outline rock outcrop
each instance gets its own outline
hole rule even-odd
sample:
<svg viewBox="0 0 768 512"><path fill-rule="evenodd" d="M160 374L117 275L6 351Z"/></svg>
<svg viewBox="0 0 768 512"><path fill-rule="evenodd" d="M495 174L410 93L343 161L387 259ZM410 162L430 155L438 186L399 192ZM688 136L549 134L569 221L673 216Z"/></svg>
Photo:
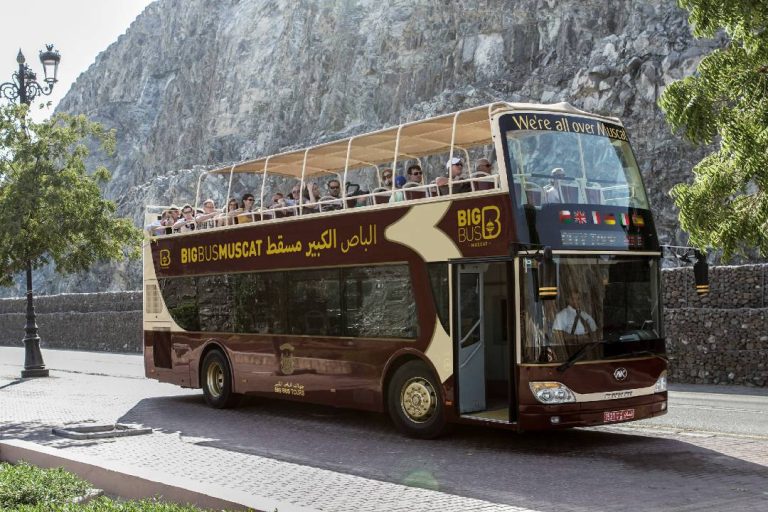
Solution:
<svg viewBox="0 0 768 512"><path fill-rule="evenodd" d="M96 62L82 74L58 107L60 111L83 113L117 131L117 155L112 159L92 156L114 172L105 194L118 202L120 212L139 221L145 204L182 203L193 198L197 174L193 166L236 161L497 100L544 102L567 101L579 108L622 118L629 130L651 198L662 242L681 241L676 213L667 192L674 183L688 179L691 167L703 154L671 134L656 103L661 91L672 81L692 73L701 57L719 43L693 40L685 13L670 0L496 0L452 1L406 0L158 0L145 9L123 36L97 57ZM100 267L85 275L64 278L38 271L35 288L43 293L140 288L140 262ZM210 190L221 203L226 190Z"/></svg>

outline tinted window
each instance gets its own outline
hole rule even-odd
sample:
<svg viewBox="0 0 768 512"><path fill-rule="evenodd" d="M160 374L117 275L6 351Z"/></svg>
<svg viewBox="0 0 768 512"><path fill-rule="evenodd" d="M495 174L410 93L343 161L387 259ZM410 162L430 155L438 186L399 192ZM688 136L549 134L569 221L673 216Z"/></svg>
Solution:
<svg viewBox="0 0 768 512"><path fill-rule="evenodd" d="M288 315L289 319L287 333L292 334L303 334L341 336L341 299L339 287L339 269L321 270L309 270L288 272L287 294L288 298Z"/></svg>
<svg viewBox="0 0 768 512"><path fill-rule="evenodd" d="M184 329L191 331L337 336L414 338L418 333L416 305L407 264L386 266L252 273L212 276L170 278L159 280L164 299L173 319ZM447 265L445 269L445 285L447 291ZM447 319L447 301L444 314Z"/></svg>
<svg viewBox="0 0 768 512"><path fill-rule="evenodd" d="M410 276L406 264L396 266L366 267L345 269L345 293L346 331L348 336L373 337L399 337L414 338L418 334L416 307L411 285Z"/></svg>

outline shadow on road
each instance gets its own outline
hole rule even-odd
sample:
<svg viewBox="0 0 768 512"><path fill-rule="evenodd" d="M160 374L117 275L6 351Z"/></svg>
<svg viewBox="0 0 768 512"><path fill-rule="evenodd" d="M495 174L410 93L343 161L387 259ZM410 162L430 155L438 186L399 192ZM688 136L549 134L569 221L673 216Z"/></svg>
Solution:
<svg viewBox="0 0 768 512"><path fill-rule="evenodd" d="M247 398L238 409L216 410L207 407L200 395L149 398L142 400L119 420L123 423L138 423L166 433L179 433L190 442L225 450L268 457L390 482L429 488L446 492L545 511L615 510L617 500L635 511L677 510L700 502L696 510L721 510L727 503L731 509L750 510L749 503L762 503L753 510L764 510L768 497L762 492L768 482L768 468L679 440L585 429L522 434L473 426L459 426L442 439L429 441L409 439L398 434L385 415L269 399ZM745 507L733 508L734 501Z"/></svg>

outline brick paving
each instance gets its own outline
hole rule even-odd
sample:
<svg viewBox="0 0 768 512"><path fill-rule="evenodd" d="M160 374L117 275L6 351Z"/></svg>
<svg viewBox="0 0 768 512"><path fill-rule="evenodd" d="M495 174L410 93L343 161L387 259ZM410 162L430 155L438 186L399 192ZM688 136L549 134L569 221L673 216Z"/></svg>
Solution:
<svg viewBox="0 0 768 512"><path fill-rule="evenodd" d="M115 378L100 374L99 368L62 371L52 369L50 379L16 380L19 368L8 361L0 361L0 439L22 439L101 461L112 462L155 471L157 475L174 475L317 511L432 511L527 512L531 509L453 495L432 490L395 484L239 452L206 446L210 439L190 437L180 432L157 431L149 435L92 441L78 441L52 436L50 428L62 425L114 423L124 417L141 400L154 396L199 396L199 391L191 391L127 375ZM10 351L4 348L0 354L7 355Z"/></svg>
<svg viewBox="0 0 768 512"><path fill-rule="evenodd" d="M204 405L199 390L186 390L144 379L139 357L45 351L51 378L17 381L21 350L0 348L0 439L22 439L100 461L119 463L252 495L311 510L344 511L348 510L567 511L617 510L650 511L724 510L765 512L768 508L768 435L740 435L672 428L649 421L597 428L523 435L500 431L463 427L446 439L430 442L401 438L382 415L293 404L276 400L250 400L237 410L211 410ZM50 427L71 424L104 424L119 421L153 427L152 435L94 441L77 441L51 436ZM766 412L757 409L751 413L758 417Z"/></svg>

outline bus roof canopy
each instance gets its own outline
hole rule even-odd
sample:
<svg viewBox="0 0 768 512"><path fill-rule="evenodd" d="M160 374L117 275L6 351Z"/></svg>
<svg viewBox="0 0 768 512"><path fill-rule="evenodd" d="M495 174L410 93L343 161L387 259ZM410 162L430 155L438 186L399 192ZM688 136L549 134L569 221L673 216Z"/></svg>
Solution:
<svg viewBox="0 0 768 512"><path fill-rule="evenodd" d="M396 151L398 161L449 151L452 147L465 148L490 143L492 139L491 118L498 113L517 110L555 112L600 117L579 110L566 103L548 105L537 104L497 102L423 120L417 121L306 148L237 163L210 171L211 174L248 173L268 173L298 178L302 178L302 170L306 168L305 176L340 170L371 166L393 162ZM618 124L618 119L604 118Z"/></svg>

